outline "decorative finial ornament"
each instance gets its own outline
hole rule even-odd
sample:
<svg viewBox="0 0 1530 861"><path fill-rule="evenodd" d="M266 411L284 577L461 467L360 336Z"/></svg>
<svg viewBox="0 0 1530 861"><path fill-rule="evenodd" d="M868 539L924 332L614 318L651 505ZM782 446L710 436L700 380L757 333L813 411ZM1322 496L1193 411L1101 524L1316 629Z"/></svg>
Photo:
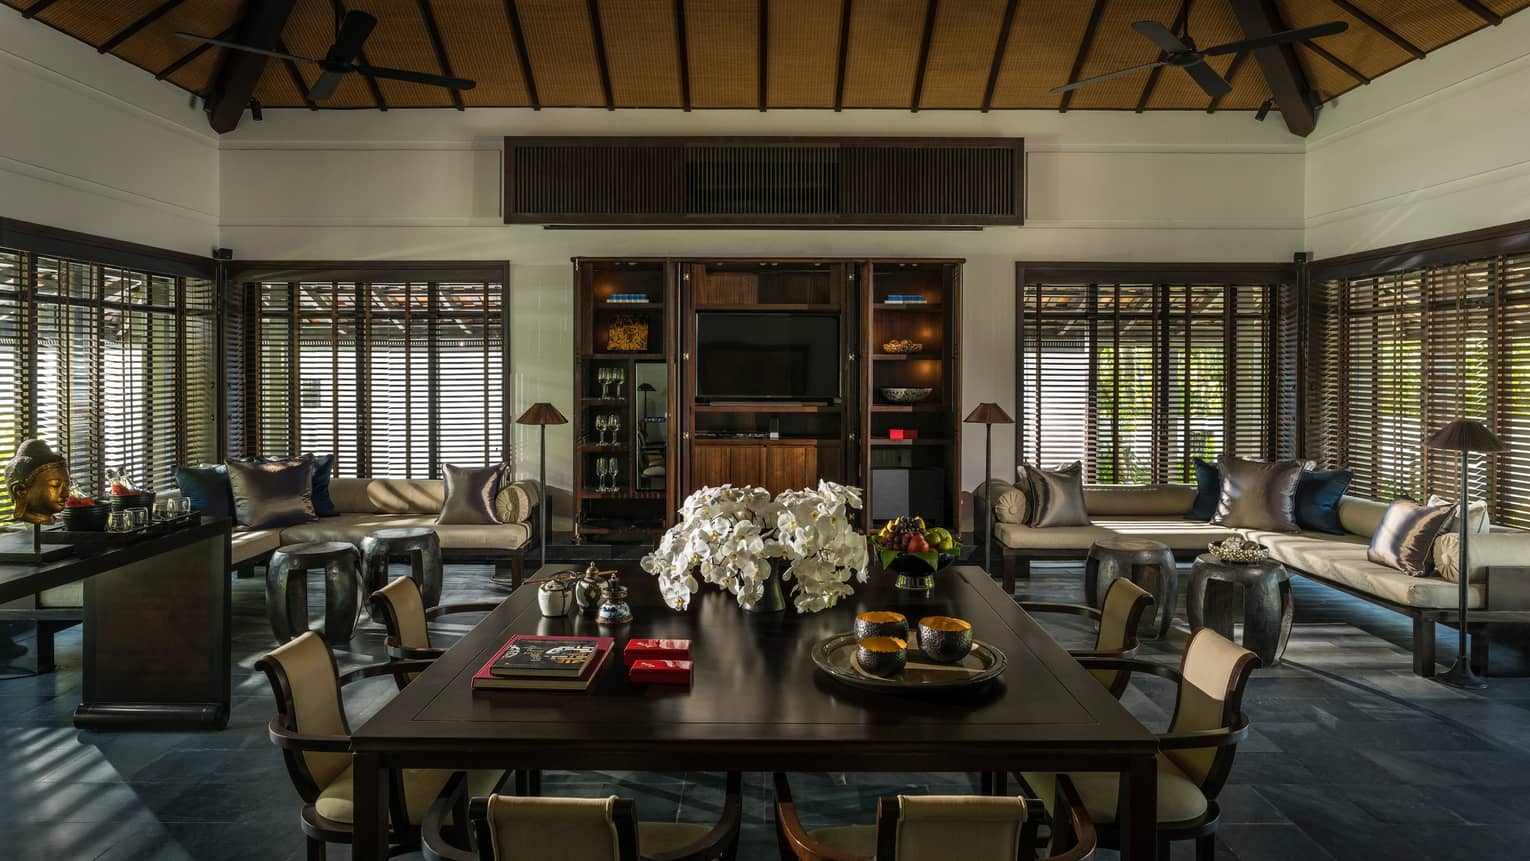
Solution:
<svg viewBox="0 0 1530 861"><path fill-rule="evenodd" d="M6 464L5 481L13 505L13 520L39 525L54 523L54 514L64 509L70 484L67 464L62 457L53 451L43 439L32 439L21 444L13 458Z"/></svg>

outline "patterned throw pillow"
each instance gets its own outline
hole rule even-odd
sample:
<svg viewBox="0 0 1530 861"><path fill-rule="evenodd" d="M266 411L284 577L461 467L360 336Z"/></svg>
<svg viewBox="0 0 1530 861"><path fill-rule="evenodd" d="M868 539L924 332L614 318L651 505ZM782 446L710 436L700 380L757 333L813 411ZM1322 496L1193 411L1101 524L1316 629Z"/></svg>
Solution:
<svg viewBox="0 0 1530 861"><path fill-rule="evenodd" d="M528 521L532 515L532 510L540 502L537 483L533 480L511 481L507 470L501 477L500 489L495 498L495 513L500 523L520 523Z"/></svg>

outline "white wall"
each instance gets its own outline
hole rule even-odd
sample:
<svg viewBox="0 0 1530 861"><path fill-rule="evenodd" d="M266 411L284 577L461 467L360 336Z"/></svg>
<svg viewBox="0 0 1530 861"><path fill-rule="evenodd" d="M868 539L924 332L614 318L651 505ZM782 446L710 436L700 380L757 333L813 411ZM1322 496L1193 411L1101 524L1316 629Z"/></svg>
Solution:
<svg viewBox="0 0 1530 861"><path fill-rule="evenodd" d="M1302 145L1276 122L1256 123L1246 114L1017 113L728 111L654 112L484 110L360 112L266 111L264 123L247 122L223 141L221 164L221 241L244 259L511 259L514 410L541 399L567 405L572 395L571 256L694 256L965 256L963 388L967 406L987 400L1013 403L1014 262L1021 259L1283 261L1302 248ZM1027 137L1029 186L1027 226L967 231L550 230L501 224L501 145L506 134L750 134L1017 135ZM549 484L566 487L570 480L570 429L549 434ZM968 429L962 485L970 488L982 479L982 430ZM995 472L1012 472L1012 433L1003 428L995 434Z"/></svg>
<svg viewBox="0 0 1530 861"><path fill-rule="evenodd" d="M0 215L121 239L207 255L217 239L219 160L217 141L200 110L191 109L186 93L72 38L6 9L0 12Z"/></svg>
<svg viewBox="0 0 1530 861"><path fill-rule="evenodd" d="M1530 218L1530 14L1519 14L1390 73L1368 86L1357 88L1321 112L1316 132L1308 139L1305 176L1307 245L1322 258Z"/></svg>

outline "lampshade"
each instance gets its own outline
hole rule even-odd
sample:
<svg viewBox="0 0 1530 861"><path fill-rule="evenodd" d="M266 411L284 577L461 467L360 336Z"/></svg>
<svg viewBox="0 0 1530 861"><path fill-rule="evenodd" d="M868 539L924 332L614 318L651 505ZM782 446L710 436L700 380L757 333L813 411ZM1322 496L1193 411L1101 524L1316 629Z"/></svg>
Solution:
<svg viewBox="0 0 1530 861"><path fill-rule="evenodd" d="M567 423L566 417L561 414L556 407L549 403L539 402L532 405L516 420L516 424L529 425L554 425Z"/></svg>
<svg viewBox="0 0 1530 861"><path fill-rule="evenodd" d="M653 392L657 389L649 383L644 382L639 385L638 390L644 392Z"/></svg>
<svg viewBox="0 0 1530 861"><path fill-rule="evenodd" d="M1428 439L1425 444L1427 448L1467 452L1494 452L1506 450L1508 446L1495 434L1480 422L1467 419L1457 419L1448 424Z"/></svg>
<svg viewBox="0 0 1530 861"><path fill-rule="evenodd" d="M1012 424L1013 420L998 404L990 402L983 402L976 406L970 414L964 419L964 423L975 423L988 425L997 424Z"/></svg>

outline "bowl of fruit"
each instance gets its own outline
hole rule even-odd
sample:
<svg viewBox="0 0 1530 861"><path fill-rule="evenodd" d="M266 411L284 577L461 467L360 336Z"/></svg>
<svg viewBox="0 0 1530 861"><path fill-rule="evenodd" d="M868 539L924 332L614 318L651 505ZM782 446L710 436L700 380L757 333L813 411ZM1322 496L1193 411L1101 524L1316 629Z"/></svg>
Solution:
<svg viewBox="0 0 1530 861"><path fill-rule="evenodd" d="M947 529L940 527L928 527L922 517L905 515L887 522L872 539L882 568L898 573L897 587L922 591L933 587L933 575L949 566L960 552L961 545Z"/></svg>
<svg viewBox="0 0 1530 861"><path fill-rule="evenodd" d="M91 497L83 494L76 488L71 488L63 510L58 514L67 531L92 532L105 531L109 512L113 509L108 502L98 502Z"/></svg>

